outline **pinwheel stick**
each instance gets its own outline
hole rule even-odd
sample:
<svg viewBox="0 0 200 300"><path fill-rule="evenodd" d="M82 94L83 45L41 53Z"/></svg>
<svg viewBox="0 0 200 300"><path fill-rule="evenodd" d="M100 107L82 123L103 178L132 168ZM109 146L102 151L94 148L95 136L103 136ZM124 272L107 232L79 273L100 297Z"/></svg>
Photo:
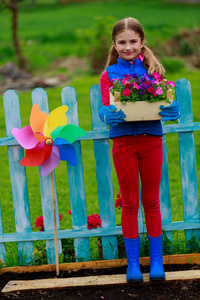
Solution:
<svg viewBox="0 0 200 300"><path fill-rule="evenodd" d="M58 250L57 234L57 230L56 213L55 196L54 183L54 179L53 172L49 173L51 174L51 181L52 197L53 212L54 228L54 234L55 250L56 266L56 276L60 275L59 274L59 267Z"/></svg>

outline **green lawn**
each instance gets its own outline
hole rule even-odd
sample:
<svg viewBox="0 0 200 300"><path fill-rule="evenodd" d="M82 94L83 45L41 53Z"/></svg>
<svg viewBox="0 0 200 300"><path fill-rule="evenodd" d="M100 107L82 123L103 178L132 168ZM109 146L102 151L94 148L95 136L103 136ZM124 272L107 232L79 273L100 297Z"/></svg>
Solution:
<svg viewBox="0 0 200 300"><path fill-rule="evenodd" d="M195 5L166 3L164 0L145 0L141 1L137 0L100 1L80 3L73 3L66 5L59 5L53 0L37 0L37 6L33 8L30 5L30 0L19 2L19 36L23 52L30 61L31 66L34 72L47 69L52 62L59 57L64 57L68 55L75 54L81 55L81 42L78 38L76 33L77 29L86 29L95 27L96 17L103 17L110 16L114 18L113 23L117 20L129 16L138 18L143 25L146 35L147 45L159 48L162 42L167 40L170 36L176 33L182 29L193 29L199 27L200 23L199 14L200 5ZM14 57L11 36L10 12L0 7L0 28L5 29L1 31L0 65Z"/></svg>

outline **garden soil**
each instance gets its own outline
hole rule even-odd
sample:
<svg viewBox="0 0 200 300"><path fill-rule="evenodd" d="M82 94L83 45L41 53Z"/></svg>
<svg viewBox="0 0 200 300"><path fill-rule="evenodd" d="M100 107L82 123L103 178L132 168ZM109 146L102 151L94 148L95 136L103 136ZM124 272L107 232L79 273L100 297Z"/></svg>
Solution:
<svg viewBox="0 0 200 300"><path fill-rule="evenodd" d="M48 300L46 299L63 300L67 299L70 300L91 300L102 299L106 300L139 299L148 300L152 299L157 300L168 299L166 300L195 299L200 300L200 280L192 280L186 281L179 280L167 283L159 282L147 284L141 284L106 286L101 286L68 288L53 290L44 290L12 293L4 295L0 294L0 299L7 299ZM16 273L3 273L0 277L0 290L11 280L27 280L42 279L55 278L56 272L39 272L37 273L24 273L20 274ZM62 272L61 270L59 277L62 278L92 276L102 275L125 274L126 272L126 267L109 269L93 270L89 269L85 270L80 270L76 272ZM166 272L180 271L185 270L196 270L200 269L200 265L194 264L195 265L189 264L185 265L165 265L164 268ZM145 267L141 266L141 270L144 274L149 272L149 267Z"/></svg>

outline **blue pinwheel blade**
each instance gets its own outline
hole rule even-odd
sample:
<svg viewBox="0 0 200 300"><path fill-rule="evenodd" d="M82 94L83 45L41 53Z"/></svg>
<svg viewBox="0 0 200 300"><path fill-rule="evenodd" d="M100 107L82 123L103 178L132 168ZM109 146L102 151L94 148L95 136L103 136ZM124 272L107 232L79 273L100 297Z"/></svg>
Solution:
<svg viewBox="0 0 200 300"><path fill-rule="evenodd" d="M72 166L75 166L77 164L77 160L76 153L74 146L69 143L64 139L60 138L56 138L52 145L54 145L58 146L60 153L60 160L64 161L68 161Z"/></svg>

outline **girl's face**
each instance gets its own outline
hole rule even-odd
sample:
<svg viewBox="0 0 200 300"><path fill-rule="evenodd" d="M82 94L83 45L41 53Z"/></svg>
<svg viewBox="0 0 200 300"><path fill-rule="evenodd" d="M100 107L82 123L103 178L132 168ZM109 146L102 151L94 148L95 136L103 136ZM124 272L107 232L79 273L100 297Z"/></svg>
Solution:
<svg viewBox="0 0 200 300"><path fill-rule="evenodd" d="M117 34L115 39L114 44L115 48L119 55L120 56L124 59L129 60L135 59L137 57L141 50L143 43L143 42L140 37L139 34L132 30L125 29L124 31Z"/></svg>

